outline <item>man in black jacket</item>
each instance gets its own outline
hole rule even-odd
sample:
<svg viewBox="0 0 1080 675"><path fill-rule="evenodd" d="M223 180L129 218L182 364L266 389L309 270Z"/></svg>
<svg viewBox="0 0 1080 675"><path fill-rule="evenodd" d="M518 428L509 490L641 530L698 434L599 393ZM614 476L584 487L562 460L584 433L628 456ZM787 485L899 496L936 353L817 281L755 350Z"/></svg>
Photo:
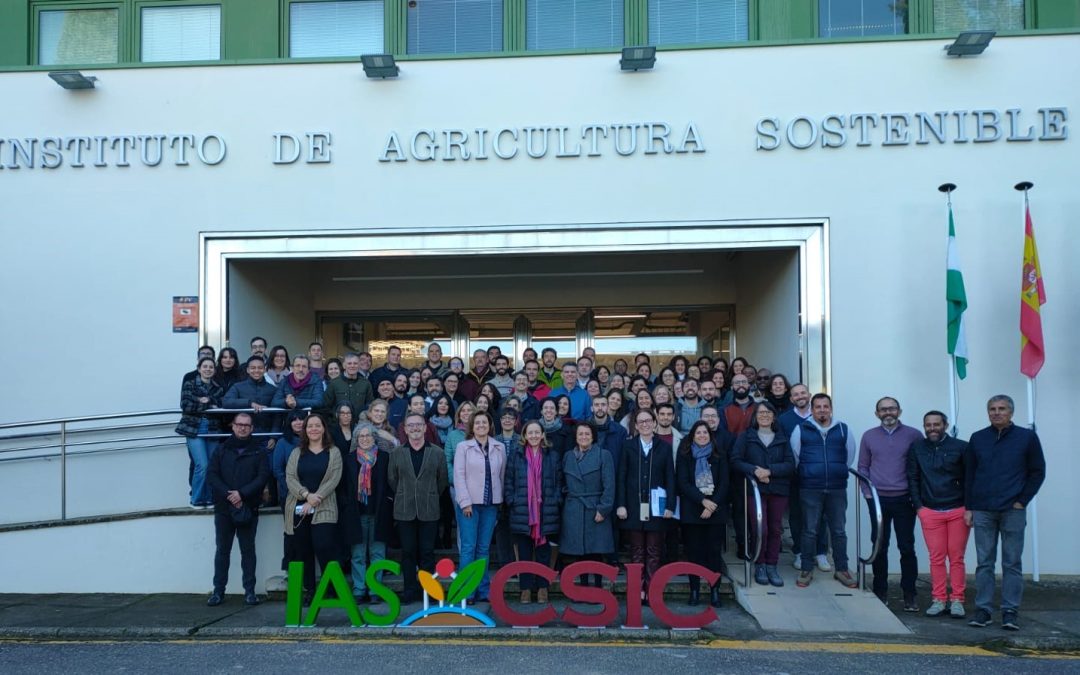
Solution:
<svg viewBox="0 0 1080 675"><path fill-rule="evenodd" d="M257 605L259 601L255 593L256 551L255 543L259 506L263 490L271 475L267 454L262 444L252 436L253 416L246 412L235 415L232 425L232 435L223 442L212 456L207 477L214 503L214 520L216 539L216 550L214 564L213 592L207 602L210 607L222 604L227 583L234 535L239 541L243 582L246 605Z"/></svg>
<svg viewBox="0 0 1080 675"><path fill-rule="evenodd" d="M906 461L907 479L911 503L918 516L929 554L932 589L932 604L926 611L927 616L940 616L948 609L951 618L965 617L964 601L966 568L964 560L970 529L965 523L964 494L965 471L964 458L969 444L947 434L948 421L945 414L935 410L925 413L923 420L925 438L915 441L908 451ZM951 595L947 590L949 579L952 583Z"/></svg>
<svg viewBox="0 0 1080 675"><path fill-rule="evenodd" d="M973 525L978 563L976 574L976 615L969 623L977 628L992 624L991 612L995 588L995 568L999 538L1001 543L1002 575L1001 604L1003 629L1019 630L1017 617L1023 589L1021 558L1023 550L1028 505L1035 496L1045 478L1045 461L1040 441L1034 430L1013 425L1014 402L1008 395L996 395L989 400L987 407L990 426L974 433L971 438L965 463L965 489L966 523Z"/></svg>

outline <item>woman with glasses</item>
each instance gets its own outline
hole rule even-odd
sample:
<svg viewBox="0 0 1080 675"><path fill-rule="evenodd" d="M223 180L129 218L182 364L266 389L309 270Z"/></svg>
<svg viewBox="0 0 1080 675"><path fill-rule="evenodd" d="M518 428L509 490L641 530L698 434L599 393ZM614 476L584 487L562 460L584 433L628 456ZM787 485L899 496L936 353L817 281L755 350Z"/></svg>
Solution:
<svg viewBox="0 0 1080 675"><path fill-rule="evenodd" d="M352 572L353 593L358 602L368 603L373 601L366 579L368 567L385 558L387 544L390 540L393 524L392 512L393 504L387 481L387 468L390 452L394 446L378 435L378 431L370 423L360 423L353 432L351 445L343 460L343 498L342 526L345 543L349 547ZM375 578L381 583L381 571Z"/></svg>
<svg viewBox="0 0 1080 675"><path fill-rule="evenodd" d="M786 434L782 431L777 419L777 411L770 403L763 402L757 404L749 429L737 438L732 453L734 468L749 479L757 482L762 499L763 521L761 551L756 563L755 581L762 585L782 586L783 582L778 572L777 567L783 529L783 514L787 507L790 490L790 481L796 470L796 462Z"/></svg>

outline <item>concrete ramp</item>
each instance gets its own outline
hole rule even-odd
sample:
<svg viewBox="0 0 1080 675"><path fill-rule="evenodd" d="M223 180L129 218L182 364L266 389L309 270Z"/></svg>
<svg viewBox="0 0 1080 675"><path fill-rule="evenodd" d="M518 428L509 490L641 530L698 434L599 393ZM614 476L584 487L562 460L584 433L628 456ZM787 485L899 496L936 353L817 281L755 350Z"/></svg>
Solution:
<svg viewBox="0 0 1080 675"><path fill-rule="evenodd" d="M785 583L783 587L753 585L749 588L742 586L742 561L728 561L729 569L737 582L733 584L737 601L765 630L795 633L866 634L909 635L911 631L871 592L846 588L833 578L831 574L815 570L815 580L806 588L798 588L795 583L798 572L791 567L790 556L783 556L778 569Z"/></svg>

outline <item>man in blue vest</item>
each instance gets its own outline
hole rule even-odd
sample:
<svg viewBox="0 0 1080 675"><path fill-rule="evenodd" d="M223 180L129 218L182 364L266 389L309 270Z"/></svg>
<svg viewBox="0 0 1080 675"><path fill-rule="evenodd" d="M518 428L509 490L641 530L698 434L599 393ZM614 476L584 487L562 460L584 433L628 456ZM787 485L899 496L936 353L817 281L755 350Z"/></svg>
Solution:
<svg viewBox="0 0 1080 675"><path fill-rule="evenodd" d="M798 464L801 503L803 514L802 551L815 550L819 522L823 513L831 533L834 562L834 578L847 588L856 588L857 583L848 569L846 526L848 471L856 456L856 445L847 425L833 419L832 399L828 394L818 393L811 398L812 417L795 426L791 434L790 443ZM814 559L805 554L802 558L802 569L796 583L798 587L807 587L813 580Z"/></svg>

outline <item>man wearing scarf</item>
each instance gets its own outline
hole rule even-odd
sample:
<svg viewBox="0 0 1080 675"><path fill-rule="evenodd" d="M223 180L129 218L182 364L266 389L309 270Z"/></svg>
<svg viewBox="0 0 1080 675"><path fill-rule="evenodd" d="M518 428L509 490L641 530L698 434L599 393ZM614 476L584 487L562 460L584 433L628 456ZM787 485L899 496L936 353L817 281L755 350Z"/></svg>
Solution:
<svg viewBox="0 0 1080 675"><path fill-rule="evenodd" d="M277 390L271 403L272 407L299 410L315 408L321 404L323 399L323 388L321 379L317 377L310 368L310 359L304 355L296 355L293 360L292 372L284 378ZM274 429L279 431L283 428L282 421L279 419Z"/></svg>

